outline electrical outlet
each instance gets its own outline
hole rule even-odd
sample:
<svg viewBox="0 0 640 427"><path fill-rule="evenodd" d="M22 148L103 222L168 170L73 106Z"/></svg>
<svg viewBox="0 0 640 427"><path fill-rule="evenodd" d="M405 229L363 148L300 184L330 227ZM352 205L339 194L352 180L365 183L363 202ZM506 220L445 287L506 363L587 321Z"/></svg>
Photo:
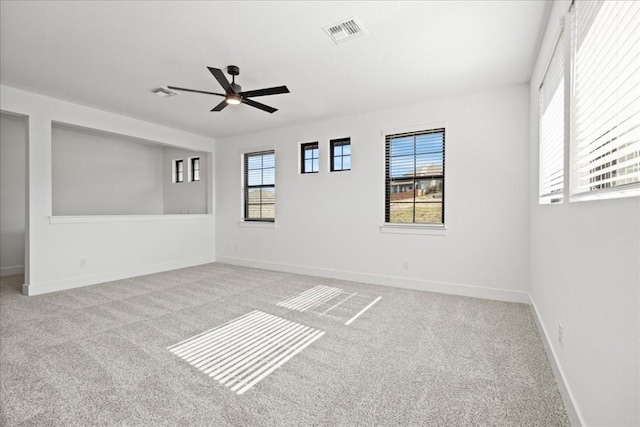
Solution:
<svg viewBox="0 0 640 427"><path fill-rule="evenodd" d="M561 347L563 346L564 339L563 334L563 328L562 324L558 324L558 340Z"/></svg>
<svg viewBox="0 0 640 427"><path fill-rule="evenodd" d="M80 259L79 267L80 266L82 268L86 267L86 260L84 259Z"/></svg>
<svg viewBox="0 0 640 427"><path fill-rule="evenodd" d="M409 269L409 261L407 260L403 260L403 268L405 269Z"/></svg>

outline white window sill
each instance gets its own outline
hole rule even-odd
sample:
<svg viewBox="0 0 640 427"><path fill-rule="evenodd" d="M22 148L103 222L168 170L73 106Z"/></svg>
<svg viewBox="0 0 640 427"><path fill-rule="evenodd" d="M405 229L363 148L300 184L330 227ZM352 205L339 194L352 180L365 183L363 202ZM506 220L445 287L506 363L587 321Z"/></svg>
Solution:
<svg viewBox="0 0 640 427"><path fill-rule="evenodd" d="M214 214L175 214L167 215L159 214L157 215L93 215L71 216L49 216L49 224L56 224L83 223L100 223L123 222L142 222L165 221L176 221L214 219Z"/></svg>
<svg viewBox="0 0 640 427"><path fill-rule="evenodd" d="M240 220L242 221L238 221L238 226L242 227L253 228L274 229L276 228L275 220L274 222L266 221L248 221Z"/></svg>
<svg viewBox="0 0 640 427"><path fill-rule="evenodd" d="M381 233L398 234L421 235L442 236L446 236L446 228L443 226L435 226L415 224L394 224L386 223L379 227Z"/></svg>

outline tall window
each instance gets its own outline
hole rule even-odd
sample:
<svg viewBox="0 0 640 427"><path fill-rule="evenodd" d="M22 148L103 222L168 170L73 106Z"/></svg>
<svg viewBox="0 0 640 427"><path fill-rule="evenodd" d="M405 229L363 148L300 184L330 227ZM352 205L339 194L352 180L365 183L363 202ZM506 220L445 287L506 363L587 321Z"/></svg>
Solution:
<svg viewBox="0 0 640 427"><path fill-rule="evenodd" d="M190 165L189 163L190 168L189 173L189 181L199 181L200 179L200 158L198 157L190 157L189 159Z"/></svg>
<svg viewBox="0 0 640 427"><path fill-rule="evenodd" d="M614 192L618 195L640 195L640 1L578 1L574 3L575 13L573 48L574 59L572 120L573 130L571 145L571 194L575 196Z"/></svg>
<svg viewBox="0 0 640 427"><path fill-rule="evenodd" d="M444 225L444 163L445 129L434 129L386 136L386 199L385 222L392 223L410 223L440 225Z"/></svg>
<svg viewBox="0 0 640 427"><path fill-rule="evenodd" d="M565 96L564 83L564 39L561 33L539 90L540 114L540 150L539 203L555 203L562 202L563 197L564 179L564 100Z"/></svg>
<svg viewBox="0 0 640 427"><path fill-rule="evenodd" d="M307 143L301 144L301 173L317 173L319 169L319 155L318 142Z"/></svg>
<svg viewBox="0 0 640 427"><path fill-rule="evenodd" d="M351 169L351 149L350 138L343 138L330 141L330 171L342 171Z"/></svg>
<svg viewBox="0 0 640 427"><path fill-rule="evenodd" d="M264 151L266 152L248 153L244 155L244 219L248 221L269 221L273 222L275 219L275 155L274 151Z"/></svg>
<svg viewBox="0 0 640 427"><path fill-rule="evenodd" d="M182 159L176 159L175 161L174 159L173 170L173 182L176 183L180 183L184 182L184 160Z"/></svg>

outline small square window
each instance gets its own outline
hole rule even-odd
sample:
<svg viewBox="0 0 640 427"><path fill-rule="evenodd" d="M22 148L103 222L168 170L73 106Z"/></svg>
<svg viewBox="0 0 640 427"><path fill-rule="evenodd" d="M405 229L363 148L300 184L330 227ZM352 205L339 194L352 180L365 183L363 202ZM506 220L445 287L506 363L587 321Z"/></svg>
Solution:
<svg viewBox="0 0 640 427"><path fill-rule="evenodd" d="M350 138L343 138L330 141L330 171L343 171L351 169L351 153Z"/></svg>
<svg viewBox="0 0 640 427"><path fill-rule="evenodd" d="M301 173L317 173L319 170L319 155L318 142L307 143L301 144Z"/></svg>
<svg viewBox="0 0 640 427"><path fill-rule="evenodd" d="M173 183L180 183L184 182L184 160L182 159L175 159L173 162Z"/></svg>

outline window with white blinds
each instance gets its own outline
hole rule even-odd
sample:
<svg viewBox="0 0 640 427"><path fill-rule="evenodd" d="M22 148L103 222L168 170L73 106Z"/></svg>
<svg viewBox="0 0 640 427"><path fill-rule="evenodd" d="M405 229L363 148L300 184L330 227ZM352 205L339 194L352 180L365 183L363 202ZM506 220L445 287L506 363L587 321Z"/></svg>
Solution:
<svg viewBox="0 0 640 427"><path fill-rule="evenodd" d="M571 195L579 197L640 195L640 2L636 1L575 1L573 91L571 116L573 128L571 146Z"/></svg>
<svg viewBox="0 0 640 427"><path fill-rule="evenodd" d="M539 186L539 203L561 203L563 198L564 178L564 101L565 96L564 83L564 39L561 33L539 90L540 114L540 136L539 159L540 163Z"/></svg>

